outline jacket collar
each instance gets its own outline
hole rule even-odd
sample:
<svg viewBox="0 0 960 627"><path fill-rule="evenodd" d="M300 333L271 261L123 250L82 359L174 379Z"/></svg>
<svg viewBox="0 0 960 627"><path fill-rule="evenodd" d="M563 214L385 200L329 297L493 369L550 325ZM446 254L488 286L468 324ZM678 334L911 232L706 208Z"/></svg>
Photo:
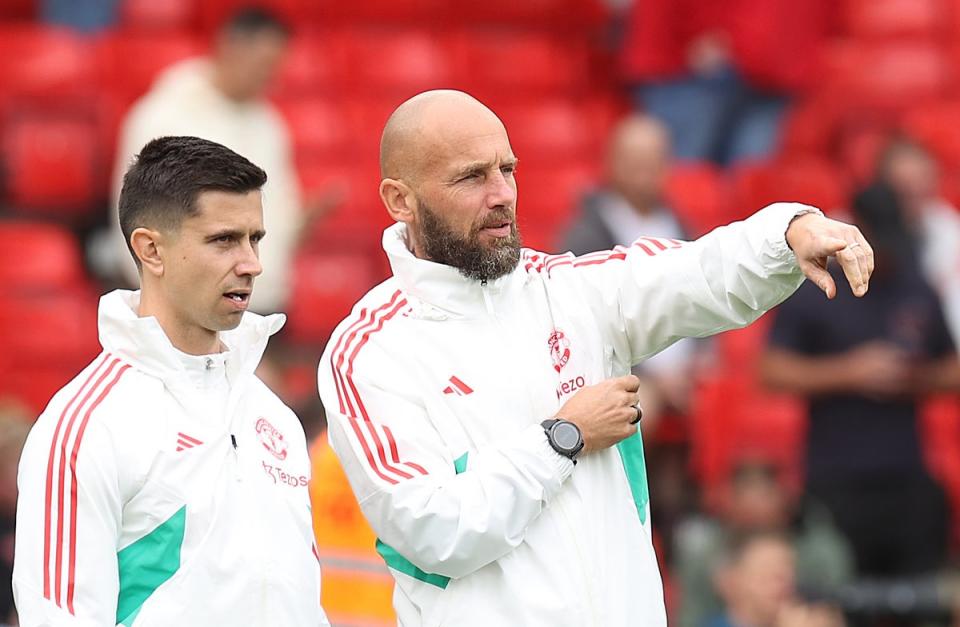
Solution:
<svg viewBox="0 0 960 627"><path fill-rule="evenodd" d="M383 247L388 257L394 276L407 296L415 312L427 317L473 317L515 295L525 284L528 276L519 263L513 271L501 278L485 283L464 277L456 268L416 257L410 250L407 225L398 223L384 230Z"/></svg>
<svg viewBox="0 0 960 627"><path fill-rule="evenodd" d="M118 356L145 374L161 379L166 385L175 387L188 381L189 373L180 356L154 317L138 317L137 310L140 300L140 291L115 290L101 297L98 315L99 338L104 349ZM232 383L245 375L252 374L259 363L267 344L268 339L282 327L286 317L281 314L261 316L247 311L237 328L220 334L221 340L229 351L225 360L228 380Z"/></svg>

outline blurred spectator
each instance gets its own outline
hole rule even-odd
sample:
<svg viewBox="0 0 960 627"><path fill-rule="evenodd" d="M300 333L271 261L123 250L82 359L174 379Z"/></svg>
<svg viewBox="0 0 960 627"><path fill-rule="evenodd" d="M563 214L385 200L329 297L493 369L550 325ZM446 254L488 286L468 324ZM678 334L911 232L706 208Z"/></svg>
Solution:
<svg viewBox="0 0 960 627"><path fill-rule="evenodd" d="M955 344L960 343L960 212L939 195L940 175L938 164L923 146L906 138L894 138L881 154L878 170L878 179L890 185L898 195L903 205L911 229L919 239L919 256L924 276L940 297L946 320Z"/></svg>
<svg viewBox="0 0 960 627"><path fill-rule="evenodd" d="M30 428L30 422L25 412L17 406L9 405L0 405L0 625L17 625L12 590L12 575L17 493L17 469L21 452Z"/></svg>
<svg viewBox="0 0 960 627"><path fill-rule="evenodd" d="M48 23L70 27L84 32L95 32L112 26L116 23L120 0L42 0L42 18Z"/></svg>
<svg viewBox="0 0 960 627"><path fill-rule="evenodd" d="M906 576L930 572L942 566L946 552L946 506L943 492L924 467L917 427L918 404L924 393L960 389L960 365L936 295L921 276L914 241L907 233L902 209L893 191L878 184L857 195L853 205L856 220L875 250L876 267L867 296L859 300L840 290L829 306L814 284L808 283L778 309L769 345L761 364L761 375L769 386L809 396L809 425L806 469L808 492L826 505L853 545L859 572L876 576ZM831 272L840 280L836 267Z"/></svg>
<svg viewBox="0 0 960 627"><path fill-rule="evenodd" d="M718 519L700 517L685 521L677 531L675 573L681 589L682 607L677 622L682 627L697 627L710 617L720 613L722 604L713 587L711 567L722 557L727 546L734 538L746 534L762 532L780 533L789 538L796 566L796 579L801 589L826 594L832 593L851 580L853 573L853 555L849 544L833 524L829 514L822 507L809 503L801 508L795 497L784 488L784 482L775 466L759 461L742 461L733 471L719 499Z"/></svg>
<svg viewBox="0 0 960 627"><path fill-rule="evenodd" d="M671 144L669 132L663 124L652 117L634 114L626 117L614 128L609 141L605 165L605 185L585 198L578 218L565 235L561 250L569 250L578 255L630 245L641 235L670 239L685 239L685 231L671 210L664 204L664 187L670 164ZM695 341L682 340L648 360L634 372L642 378L641 401L644 411L644 427L646 434L651 432L663 411L686 413L691 395L692 373Z"/></svg>
<svg viewBox="0 0 960 627"><path fill-rule="evenodd" d="M622 56L624 74L639 107L665 120L673 133L678 160L713 160L723 166L741 160L767 157L777 146L780 123L790 95L811 85L815 79L819 45L830 30L831 14L836 12L835 4L822 0L735 0L726 3L709 0L637 0L629 17Z"/></svg>
<svg viewBox="0 0 960 627"><path fill-rule="evenodd" d="M269 175L263 191L264 219L267 235L260 247L260 258L264 268L251 301L251 309L265 314L283 310L289 289L292 258L305 221L313 214L317 203L301 204L301 194L287 128L279 113L265 98L265 92L278 70L286 52L289 34L286 26L274 15L262 9L244 9L230 17L218 33L210 57L187 60L176 64L160 75L149 93L134 105L123 124L114 171L114 199L118 197L123 175L134 154L151 139L166 135L191 135L218 142L259 164ZM137 284L136 270L115 224L114 268L119 269L131 286Z"/></svg>
<svg viewBox="0 0 960 627"><path fill-rule="evenodd" d="M841 612L827 605L808 605L798 600L794 573L796 562L795 553L788 538L781 534L770 532L755 532L731 540L715 576L716 585L725 605L724 614L706 623L707 627L843 627L844 622Z"/></svg>

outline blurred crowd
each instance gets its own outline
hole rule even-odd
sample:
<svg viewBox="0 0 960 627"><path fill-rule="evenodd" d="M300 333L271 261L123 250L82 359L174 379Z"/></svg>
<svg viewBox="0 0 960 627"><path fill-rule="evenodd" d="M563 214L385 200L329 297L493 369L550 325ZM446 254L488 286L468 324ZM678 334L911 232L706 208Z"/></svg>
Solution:
<svg viewBox="0 0 960 627"><path fill-rule="evenodd" d="M315 527L323 563L324 606L336 625L390 625L390 580L324 434L314 370L326 337L354 301L387 272L378 238L388 219L377 197L377 144L385 117L400 101L427 87L467 89L502 115L519 158L519 220L527 246L581 254L630 243L639 235L689 240L775 200L804 201L858 224L876 249L877 271L862 301L841 290L831 307L811 284L751 328L705 340L683 340L640 366L653 520L672 623L687 627L809 627L960 624L960 583L955 575L960 539L960 210L960 96L957 83L960 0L617 0L489 0L477 5L431 0L275 0L252 5L231 0L6 0L0 9L0 231L6 234L0 269L6 288L0 299L0 511L0 579L10 582L17 450L46 399L96 353L96 294L137 281L115 219L119 176L142 144L159 135L194 134L225 144L266 169L264 275L257 281L253 310L289 313L289 323L262 370L265 381L297 410L313 443ZM0 587L0 620L16 621L8 583Z"/></svg>

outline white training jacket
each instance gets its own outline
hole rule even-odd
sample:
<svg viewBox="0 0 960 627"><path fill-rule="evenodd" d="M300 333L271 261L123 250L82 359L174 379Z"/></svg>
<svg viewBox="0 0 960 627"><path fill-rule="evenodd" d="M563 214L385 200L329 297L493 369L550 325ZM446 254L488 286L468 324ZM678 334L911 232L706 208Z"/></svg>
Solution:
<svg viewBox="0 0 960 627"><path fill-rule="evenodd" d="M335 332L319 364L319 390L327 412L331 440L367 519L379 537L378 548L396 579L394 602L401 626L650 627L666 624L662 586L652 545L642 440L639 433L618 446L582 457L576 466L552 450L540 425L580 388L629 373L631 367L684 336L704 336L748 324L791 294L804 280L784 235L792 217L815 209L804 205L781 202L692 242L641 237L631 246L577 257L524 250L518 267L505 277L486 284L464 278L456 269L417 258L408 250L406 226L398 224L386 229L384 243L394 276L370 291Z"/></svg>
<svg viewBox="0 0 960 627"><path fill-rule="evenodd" d="M225 367L224 404L208 402L204 387L171 344L154 317L138 318L139 292L114 291L100 299L99 332L104 352L55 396L32 428L20 461L13 592L23 627L124 625L130 627L315 626L328 624L320 605L320 571L313 538L307 486L311 473L303 431L298 419L254 374L269 337L283 325L283 316L244 315L239 328L220 335L228 351L206 362L206 369Z"/></svg>

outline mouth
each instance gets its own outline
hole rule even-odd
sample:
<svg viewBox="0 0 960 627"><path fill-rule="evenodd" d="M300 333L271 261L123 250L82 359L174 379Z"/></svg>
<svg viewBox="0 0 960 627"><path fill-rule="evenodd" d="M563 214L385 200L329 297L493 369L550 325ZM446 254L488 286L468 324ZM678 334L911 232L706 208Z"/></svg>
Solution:
<svg viewBox="0 0 960 627"><path fill-rule="evenodd" d="M484 226L480 231L493 237L500 238L509 237L511 234L513 221L507 220L505 221L501 221L493 222Z"/></svg>
<svg viewBox="0 0 960 627"><path fill-rule="evenodd" d="M248 290L238 290L234 291L224 292L223 297L230 302L232 306L241 311L243 311L247 309L249 303L251 292Z"/></svg>

